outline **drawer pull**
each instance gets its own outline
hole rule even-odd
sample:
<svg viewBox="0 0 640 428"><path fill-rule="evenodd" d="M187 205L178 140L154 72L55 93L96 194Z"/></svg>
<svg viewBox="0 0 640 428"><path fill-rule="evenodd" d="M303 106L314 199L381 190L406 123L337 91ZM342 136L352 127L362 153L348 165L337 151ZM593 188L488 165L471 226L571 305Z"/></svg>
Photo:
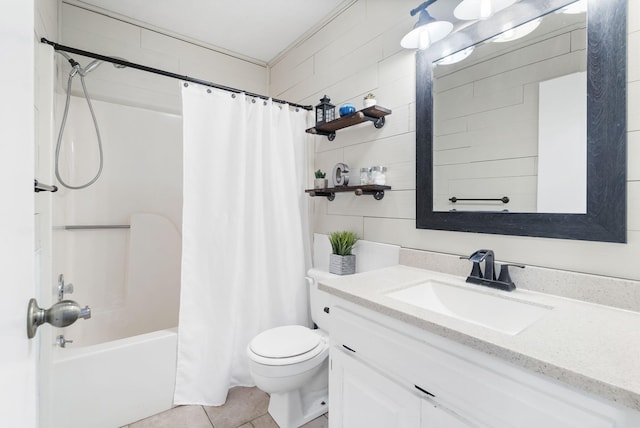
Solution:
<svg viewBox="0 0 640 428"><path fill-rule="evenodd" d="M414 385L415 388L424 393L430 396L435 398L435 395L422 388L417 385Z"/></svg>
<svg viewBox="0 0 640 428"><path fill-rule="evenodd" d="M352 353L356 353L357 352L353 349L343 344L342 346L349 351L354 352Z"/></svg>
<svg viewBox="0 0 640 428"><path fill-rule="evenodd" d="M328 307L324 307L323 311L328 314L330 313L330 308Z"/></svg>

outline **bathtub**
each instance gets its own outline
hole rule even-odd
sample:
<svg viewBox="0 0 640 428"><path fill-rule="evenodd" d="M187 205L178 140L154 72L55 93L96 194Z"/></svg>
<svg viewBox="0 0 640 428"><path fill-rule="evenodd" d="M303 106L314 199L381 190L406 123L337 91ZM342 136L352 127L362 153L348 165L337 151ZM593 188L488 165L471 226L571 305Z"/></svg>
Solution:
<svg viewBox="0 0 640 428"><path fill-rule="evenodd" d="M58 349L54 354L52 364L52 378L53 390L51 408L52 421L51 426L55 428L117 428L166 410L172 407L176 368L177 328L162 330L99 344L77 348Z"/></svg>

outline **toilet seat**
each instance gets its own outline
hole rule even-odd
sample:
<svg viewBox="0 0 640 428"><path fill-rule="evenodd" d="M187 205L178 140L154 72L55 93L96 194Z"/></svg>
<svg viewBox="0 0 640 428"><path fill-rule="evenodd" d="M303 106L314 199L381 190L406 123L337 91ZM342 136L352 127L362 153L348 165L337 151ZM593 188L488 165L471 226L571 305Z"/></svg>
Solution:
<svg viewBox="0 0 640 428"><path fill-rule="evenodd" d="M255 362L266 365L277 366L295 364L311 359L323 352L327 348L326 340L318 334L309 328L297 325L286 326L278 327L264 331L255 337L248 346L250 357Z"/></svg>

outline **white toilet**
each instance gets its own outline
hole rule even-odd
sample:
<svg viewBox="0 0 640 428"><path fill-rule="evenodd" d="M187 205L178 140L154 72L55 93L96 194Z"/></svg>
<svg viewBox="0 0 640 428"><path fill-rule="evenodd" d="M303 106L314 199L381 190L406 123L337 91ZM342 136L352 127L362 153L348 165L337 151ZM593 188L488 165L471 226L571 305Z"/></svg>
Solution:
<svg viewBox="0 0 640 428"><path fill-rule="evenodd" d="M307 278L310 288L310 299L311 317L319 329L310 329L304 326L292 325L273 328L258 334L247 347L251 375L258 388L270 394L270 401L268 411L280 428L297 428L328 411L328 388L329 320L328 310L331 298L329 294L318 290L318 280L324 277L335 276L327 272L311 269Z"/></svg>

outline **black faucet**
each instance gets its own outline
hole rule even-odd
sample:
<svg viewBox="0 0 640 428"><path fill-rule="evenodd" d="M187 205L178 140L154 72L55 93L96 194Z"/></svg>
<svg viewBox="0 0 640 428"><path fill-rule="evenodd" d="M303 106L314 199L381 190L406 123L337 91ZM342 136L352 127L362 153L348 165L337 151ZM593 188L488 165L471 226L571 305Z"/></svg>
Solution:
<svg viewBox="0 0 640 428"><path fill-rule="evenodd" d="M494 251L483 249L475 252L467 257L461 256L462 259L467 259L473 263L472 272L467 278L466 282L483 285L506 291L512 291L516 288L510 276L508 268L510 266L524 268L524 265L510 264L503 264L500 268L500 273L497 279L495 273L495 260ZM482 270L480 265L483 261L485 263L484 272Z"/></svg>

